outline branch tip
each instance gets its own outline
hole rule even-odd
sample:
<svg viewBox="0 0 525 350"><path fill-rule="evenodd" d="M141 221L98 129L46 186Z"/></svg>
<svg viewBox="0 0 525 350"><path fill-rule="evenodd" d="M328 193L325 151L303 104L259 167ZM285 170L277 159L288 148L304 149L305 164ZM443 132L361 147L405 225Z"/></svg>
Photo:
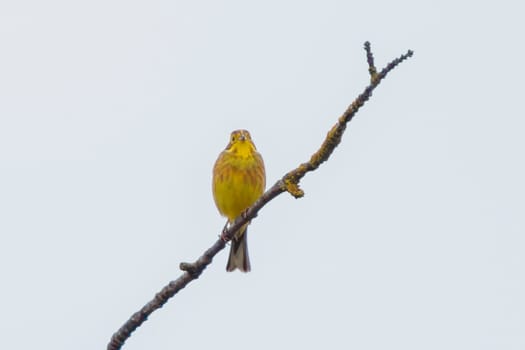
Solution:
<svg viewBox="0 0 525 350"><path fill-rule="evenodd" d="M191 278L195 279L198 278L201 273L202 273L202 269L201 269L194 263L189 263L183 262L179 264L180 271L181 270L185 272L191 276Z"/></svg>
<svg viewBox="0 0 525 350"><path fill-rule="evenodd" d="M302 197L304 196L304 192L299 186L297 182L297 181L292 178L288 177L287 176L284 180L284 186L285 190L291 194L291 195L297 199Z"/></svg>
<svg viewBox="0 0 525 350"><path fill-rule="evenodd" d="M189 272L194 269L193 264L185 262L181 262L179 265L179 269L186 272Z"/></svg>
<svg viewBox="0 0 525 350"><path fill-rule="evenodd" d="M375 66L373 54L371 50L371 47L370 42L366 41L364 45L364 46L366 53L368 66L368 70L370 75L370 79L371 83L374 83L378 76L376 67Z"/></svg>

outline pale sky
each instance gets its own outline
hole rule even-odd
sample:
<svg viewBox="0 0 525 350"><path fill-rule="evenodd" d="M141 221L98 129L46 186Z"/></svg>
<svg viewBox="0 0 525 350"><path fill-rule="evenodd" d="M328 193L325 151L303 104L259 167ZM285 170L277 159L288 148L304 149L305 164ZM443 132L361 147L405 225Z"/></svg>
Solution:
<svg viewBox="0 0 525 350"><path fill-rule="evenodd" d="M301 182L307 195L299 201L284 193L266 206L248 229L252 273L226 273L227 250L222 251L203 275L151 316L125 344L124 349L411 349L525 349L525 139L523 14L525 9L519 1L263 1L4 1L0 4L0 296L3 302L0 330L0 349L104 349L112 334L167 283L180 275L179 262L194 260L214 242L224 225L211 196L211 168L233 129L248 128L265 161L268 186L312 154L343 111L369 82L363 42L371 41L378 69L410 48L416 54L392 72L352 122L332 158Z"/></svg>

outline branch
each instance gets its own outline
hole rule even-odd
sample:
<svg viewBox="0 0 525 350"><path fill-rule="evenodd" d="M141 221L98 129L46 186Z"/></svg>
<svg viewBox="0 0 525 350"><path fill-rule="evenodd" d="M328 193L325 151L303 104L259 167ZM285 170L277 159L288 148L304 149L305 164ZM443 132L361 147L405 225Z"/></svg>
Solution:
<svg viewBox="0 0 525 350"><path fill-rule="evenodd" d="M243 225L256 217L260 209L277 196L284 192L288 192L296 198L302 197L305 193L299 186L299 182L307 173L316 169L327 160L341 141L344 132L347 124L370 97L373 91L386 76L389 72L402 62L414 54L411 50L392 61L378 73L374 61L369 42L365 42L364 47L367 55L368 69L370 76L370 83L364 90L352 103L329 131L322 145L311 157L309 161L301 164L296 168L286 174L261 196L257 201L235 220L233 224L224 228L220 238L200 257L193 263L180 263L180 269L185 272L178 278L167 285L149 302L129 318L126 322L112 337L107 347L108 350L118 350L137 328L156 310L160 308L173 296L192 281L198 278L205 268L210 264L217 253L224 249L227 242L231 240L234 234Z"/></svg>

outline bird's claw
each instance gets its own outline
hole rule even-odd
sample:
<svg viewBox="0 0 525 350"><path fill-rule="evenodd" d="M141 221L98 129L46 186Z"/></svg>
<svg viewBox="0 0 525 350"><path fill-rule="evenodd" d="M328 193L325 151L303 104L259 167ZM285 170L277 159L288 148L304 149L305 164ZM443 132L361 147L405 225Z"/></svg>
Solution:
<svg viewBox="0 0 525 350"><path fill-rule="evenodd" d="M223 228L222 232L220 236L221 240L226 243L227 241L228 243L227 234L228 222L226 222L225 226Z"/></svg>

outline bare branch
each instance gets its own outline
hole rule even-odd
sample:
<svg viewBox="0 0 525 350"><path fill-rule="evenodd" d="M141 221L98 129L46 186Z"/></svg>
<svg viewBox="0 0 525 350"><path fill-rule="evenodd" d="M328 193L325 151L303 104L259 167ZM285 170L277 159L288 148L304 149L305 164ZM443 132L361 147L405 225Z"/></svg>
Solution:
<svg viewBox="0 0 525 350"><path fill-rule="evenodd" d="M286 174L261 196L255 203L236 219L232 225L224 228L220 238L200 257L193 263L184 262L180 264L180 269L185 272L178 278L167 285L149 302L129 318L126 322L112 337L107 347L108 350L118 350L137 328L156 310L162 307L167 301L188 284L199 277L206 267L210 264L217 253L225 248L226 242L232 239L234 233L243 225L256 217L260 209L277 196L286 191L296 198L304 196L304 191L299 187L299 183L306 173L316 169L329 158L341 140L347 124L370 97L373 91L386 76L389 72L402 62L414 54L411 50L391 62L377 74L369 42L365 42L365 48L367 56L368 68L370 75L370 83L358 97L351 104L330 130L320 148L311 156L309 161L301 164L296 168Z"/></svg>
<svg viewBox="0 0 525 350"><path fill-rule="evenodd" d="M359 96L352 103L338 120L328 133L320 149L313 154L308 162L303 163L296 168L285 175L282 180L285 184L286 190L296 198L302 197L304 193L298 186L300 180L307 172L315 170L324 162L328 159L341 140L347 124L354 117L357 112L371 96L373 91L392 69L408 58L414 53L410 50L405 54L395 59L386 66L380 73L376 73L376 69L374 65L374 61L369 42L365 42L365 49L367 53L367 60L369 67L369 71L371 78L371 82Z"/></svg>

